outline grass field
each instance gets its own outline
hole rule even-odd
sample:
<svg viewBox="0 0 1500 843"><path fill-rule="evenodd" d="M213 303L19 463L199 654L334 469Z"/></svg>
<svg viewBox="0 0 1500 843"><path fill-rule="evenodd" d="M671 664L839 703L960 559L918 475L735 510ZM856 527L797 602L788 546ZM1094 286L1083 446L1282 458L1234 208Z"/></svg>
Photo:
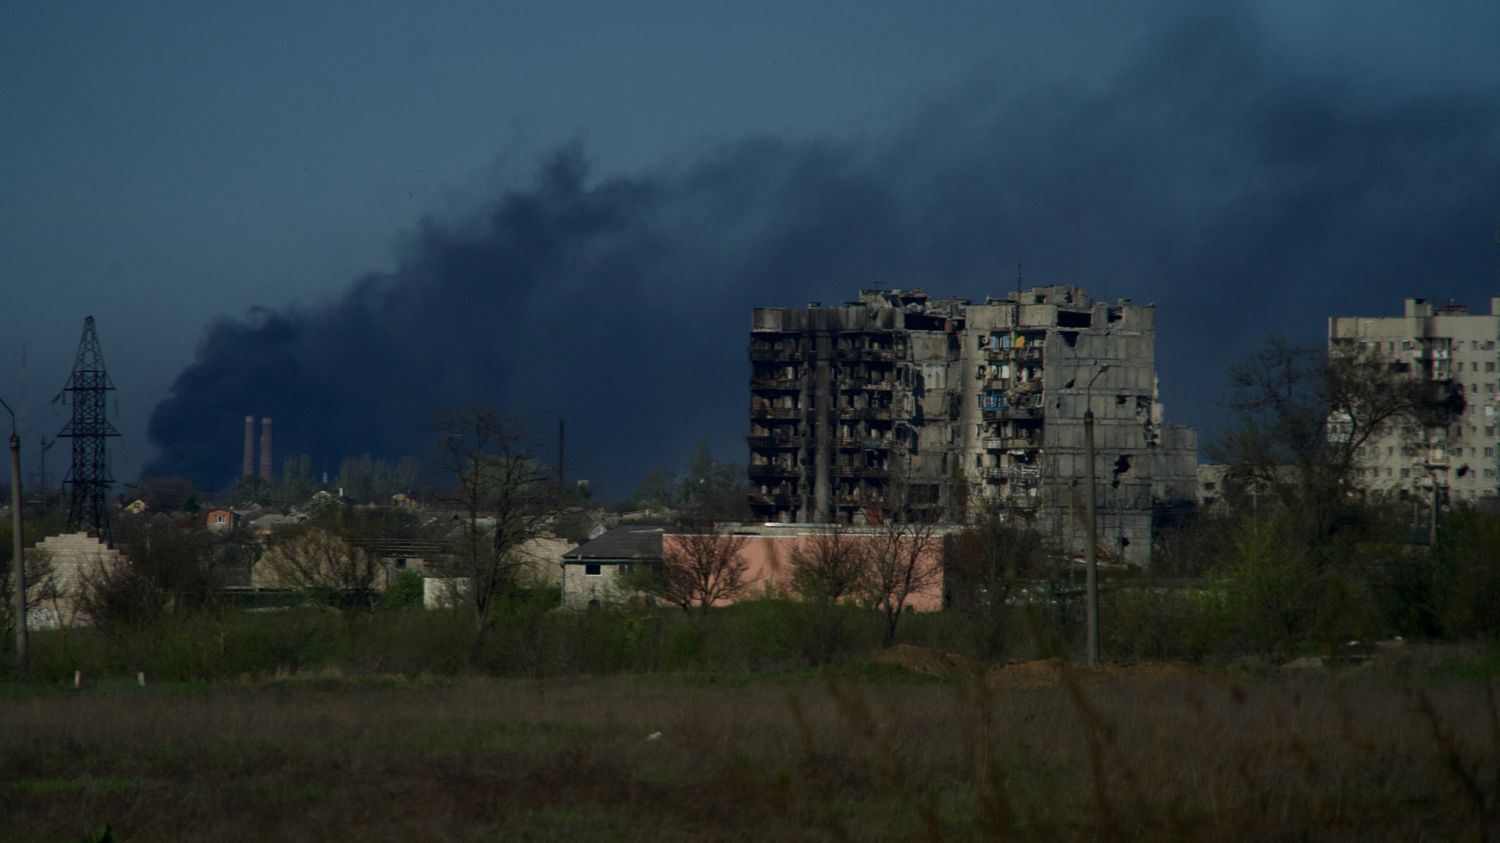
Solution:
<svg viewBox="0 0 1500 843"><path fill-rule="evenodd" d="M1495 834L1500 733L1489 677L1396 664L1339 672L1241 674L1161 664L1083 672L1035 662L970 677L933 678L888 665L753 676L620 676L554 680L309 678L248 684L111 686L70 689L7 686L0 699L0 836L7 840L82 840L108 823L116 840L1065 840L1114 839L1221 840L1313 839L1476 840Z"/></svg>

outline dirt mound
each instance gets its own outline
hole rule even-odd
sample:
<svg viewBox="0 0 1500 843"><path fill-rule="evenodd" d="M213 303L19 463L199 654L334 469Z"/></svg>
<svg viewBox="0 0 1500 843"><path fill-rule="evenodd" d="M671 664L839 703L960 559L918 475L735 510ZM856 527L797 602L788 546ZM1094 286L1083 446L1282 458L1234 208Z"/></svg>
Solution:
<svg viewBox="0 0 1500 843"><path fill-rule="evenodd" d="M1049 687L1060 682L1061 672L1068 666L1060 659L1050 659L1015 662L992 670L989 675L992 687L1001 688L1034 688Z"/></svg>
<svg viewBox="0 0 1500 843"><path fill-rule="evenodd" d="M871 660L877 664L897 666L915 673L946 678L976 676L983 672L982 666L971 659L951 652L902 644L898 644L875 655Z"/></svg>
<svg viewBox="0 0 1500 843"><path fill-rule="evenodd" d="M1151 681L1173 680L1193 675L1202 672L1191 665L1180 662L1146 662L1131 664L1103 664L1093 667L1070 664L1060 658L1016 662L997 668L989 673L992 686L999 688L1033 688L1048 687L1061 683L1066 672L1084 682L1097 680L1123 678Z"/></svg>
<svg viewBox="0 0 1500 843"><path fill-rule="evenodd" d="M1148 680L1169 680L1204 674L1204 669L1185 662L1173 661L1162 661L1160 662L1143 662L1131 664L1111 665L1103 665L1095 669L1104 675L1117 676Z"/></svg>

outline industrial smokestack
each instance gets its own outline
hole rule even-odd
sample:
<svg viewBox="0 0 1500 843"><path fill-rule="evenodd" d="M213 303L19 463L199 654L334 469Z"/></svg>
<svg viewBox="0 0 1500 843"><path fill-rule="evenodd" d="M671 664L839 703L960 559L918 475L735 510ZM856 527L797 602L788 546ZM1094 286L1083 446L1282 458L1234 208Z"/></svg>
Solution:
<svg viewBox="0 0 1500 843"><path fill-rule="evenodd" d="M247 415L244 420L245 422L243 442L243 452L241 477L251 476L255 473L254 450L254 417Z"/></svg>
<svg viewBox="0 0 1500 843"><path fill-rule="evenodd" d="M272 442L272 419L264 416L261 421L260 468L260 477L267 485L272 482L273 459Z"/></svg>

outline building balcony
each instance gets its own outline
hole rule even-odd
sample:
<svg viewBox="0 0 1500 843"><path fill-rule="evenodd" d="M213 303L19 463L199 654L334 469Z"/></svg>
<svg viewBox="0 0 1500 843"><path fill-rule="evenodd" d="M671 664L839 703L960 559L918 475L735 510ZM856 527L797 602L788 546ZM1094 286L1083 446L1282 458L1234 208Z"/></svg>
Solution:
<svg viewBox="0 0 1500 843"><path fill-rule="evenodd" d="M802 380L797 378L761 376L763 377L752 377L750 383L752 389L792 391L800 391L803 386Z"/></svg>
<svg viewBox="0 0 1500 843"><path fill-rule="evenodd" d="M846 420L890 421L892 417L890 408L858 407L840 407L838 411L838 419Z"/></svg>
<svg viewBox="0 0 1500 843"><path fill-rule="evenodd" d="M759 405L751 407L750 416L757 419L794 420L802 418L800 408L777 407L765 405Z"/></svg>
<svg viewBox="0 0 1500 843"><path fill-rule="evenodd" d="M1043 418L1043 408L1036 406L1007 406L999 408L987 408L982 410L983 419L991 421L1014 420L1031 420Z"/></svg>
<svg viewBox="0 0 1500 843"><path fill-rule="evenodd" d="M843 450L861 450L884 451L891 447L893 440L889 437L867 437L840 437L835 440L836 447Z"/></svg>
<svg viewBox="0 0 1500 843"><path fill-rule="evenodd" d="M873 380L861 377L841 380L836 387L840 390L847 392L870 392L889 393L894 389L894 382L887 380Z"/></svg>
<svg viewBox="0 0 1500 843"><path fill-rule="evenodd" d="M751 362L800 362L803 358L802 352L798 349L792 348L774 348L752 347L749 352Z"/></svg>
<svg viewBox="0 0 1500 843"><path fill-rule="evenodd" d="M981 447L986 450L1016 450L1033 449L1041 447L1041 437L1011 436L989 436L981 439Z"/></svg>
<svg viewBox="0 0 1500 843"><path fill-rule="evenodd" d="M787 508L799 505L796 496L786 492L768 493L752 492L748 494L749 503L753 506Z"/></svg>
<svg viewBox="0 0 1500 843"><path fill-rule="evenodd" d="M895 351L888 348L846 348L838 348L835 355L839 361L853 362L858 361L884 363L889 363L895 360Z"/></svg>
<svg viewBox="0 0 1500 843"><path fill-rule="evenodd" d="M1020 347L1000 348L990 348L985 351L987 359L995 361L1040 362L1043 358L1042 348L1038 346L1024 346Z"/></svg>
<svg viewBox="0 0 1500 843"><path fill-rule="evenodd" d="M752 464L748 466L747 472L749 477L753 479L774 479L800 476L801 471L799 467L792 465L776 464Z"/></svg>
<svg viewBox="0 0 1500 843"><path fill-rule="evenodd" d="M747 445L753 449L791 449L801 447L804 437L791 435L752 435L747 437Z"/></svg>

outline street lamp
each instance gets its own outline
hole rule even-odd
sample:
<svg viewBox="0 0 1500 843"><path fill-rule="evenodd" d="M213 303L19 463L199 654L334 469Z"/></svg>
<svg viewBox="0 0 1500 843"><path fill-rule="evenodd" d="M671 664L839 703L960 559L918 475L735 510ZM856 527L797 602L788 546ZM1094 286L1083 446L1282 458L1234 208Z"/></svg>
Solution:
<svg viewBox="0 0 1500 843"><path fill-rule="evenodd" d="M13 580L15 616L15 634L17 679L24 679L27 673L28 659L26 584L22 546L21 483L20 441L18 436L14 411L0 398L0 404L10 416L12 429L9 441L11 461L11 514L12 518Z"/></svg>
<svg viewBox="0 0 1500 843"><path fill-rule="evenodd" d="M1095 381L1109 368L1110 364L1106 362L1100 365L1088 382L1085 388L1085 404L1084 424L1086 452L1086 464L1085 477L1087 486L1086 509L1087 524L1086 571L1086 663L1091 666L1098 664L1100 652L1097 559L1097 529L1096 504L1094 415L1092 411L1090 391Z"/></svg>

